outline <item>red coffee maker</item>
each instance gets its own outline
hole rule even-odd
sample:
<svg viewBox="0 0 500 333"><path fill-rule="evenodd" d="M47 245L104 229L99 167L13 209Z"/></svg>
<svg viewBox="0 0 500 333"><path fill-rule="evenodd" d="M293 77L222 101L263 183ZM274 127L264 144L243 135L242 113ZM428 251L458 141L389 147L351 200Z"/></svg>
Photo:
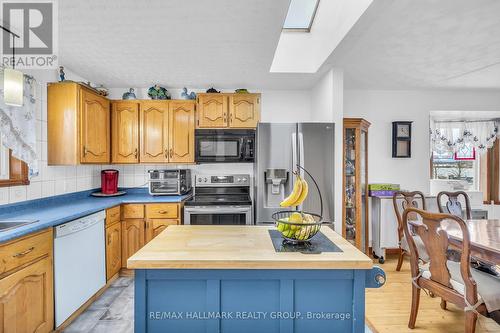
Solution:
<svg viewBox="0 0 500 333"><path fill-rule="evenodd" d="M117 193L118 189L118 181L119 171L114 169L106 169L101 171L101 190L102 194L113 194Z"/></svg>

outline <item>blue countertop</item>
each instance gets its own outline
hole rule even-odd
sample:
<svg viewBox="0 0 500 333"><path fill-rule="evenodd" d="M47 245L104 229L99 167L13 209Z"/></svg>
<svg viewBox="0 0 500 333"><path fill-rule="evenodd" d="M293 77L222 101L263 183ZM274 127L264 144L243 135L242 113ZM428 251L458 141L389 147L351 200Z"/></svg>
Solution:
<svg viewBox="0 0 500 333"><path fill-rule="evenodd" d="M0 242L2 242L23 236L30 233L54 226L118 205L128 203L158 203L181 202L190 198L192 194L177 196L151 196L148 192L146 188L131 188L126 190L127 194L115 197L94 197L89 195L96 190L78 192L69 194L5 205L0 206L0 220L38 220L37 222L4 231L0 231Z"/></svg>

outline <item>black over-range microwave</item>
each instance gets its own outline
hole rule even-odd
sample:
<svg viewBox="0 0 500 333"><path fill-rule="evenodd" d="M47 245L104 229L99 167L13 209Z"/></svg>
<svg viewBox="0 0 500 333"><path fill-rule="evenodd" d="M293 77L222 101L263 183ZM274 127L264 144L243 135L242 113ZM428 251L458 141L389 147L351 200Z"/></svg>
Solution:
<svg viewBox="0 0 500 333"><path fill-rule="evenodd" d="M255 130L245 129L197 129L195 132L195 148L196 162L201 163L216 163L253 162L255 150Z"/></svg>

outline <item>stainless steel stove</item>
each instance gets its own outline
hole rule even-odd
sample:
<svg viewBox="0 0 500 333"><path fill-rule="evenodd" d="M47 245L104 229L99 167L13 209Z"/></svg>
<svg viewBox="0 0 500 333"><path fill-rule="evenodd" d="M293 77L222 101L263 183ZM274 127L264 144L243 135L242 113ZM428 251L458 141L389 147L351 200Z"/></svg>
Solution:
<svg viewBox="0 0 500 333"><path fill-rule="evenodd" d="M184 215L184 224L199 225L248 225L253 224L252 219L252 200L250 196L250 175L246 174L236 174L232 175L198 175L195 177L194 196L189 200L185 202Z"/></svg>

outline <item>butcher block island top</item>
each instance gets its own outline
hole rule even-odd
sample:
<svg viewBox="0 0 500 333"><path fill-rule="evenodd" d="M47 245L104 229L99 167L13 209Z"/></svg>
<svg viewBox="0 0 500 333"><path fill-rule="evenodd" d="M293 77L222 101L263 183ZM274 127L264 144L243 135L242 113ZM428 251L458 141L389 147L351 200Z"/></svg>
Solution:
<svg viewBox="0 0 500 333"><path fill-rule="evenodd" d="M369 269L373 267L372 260L327 226L320 231L335 244L342 251L307 254L296 252L276 252L269 233L275 227L263 226L206 226L172 225L165 230L136 253L128 259L127 265L128 269Z"/></svg>

